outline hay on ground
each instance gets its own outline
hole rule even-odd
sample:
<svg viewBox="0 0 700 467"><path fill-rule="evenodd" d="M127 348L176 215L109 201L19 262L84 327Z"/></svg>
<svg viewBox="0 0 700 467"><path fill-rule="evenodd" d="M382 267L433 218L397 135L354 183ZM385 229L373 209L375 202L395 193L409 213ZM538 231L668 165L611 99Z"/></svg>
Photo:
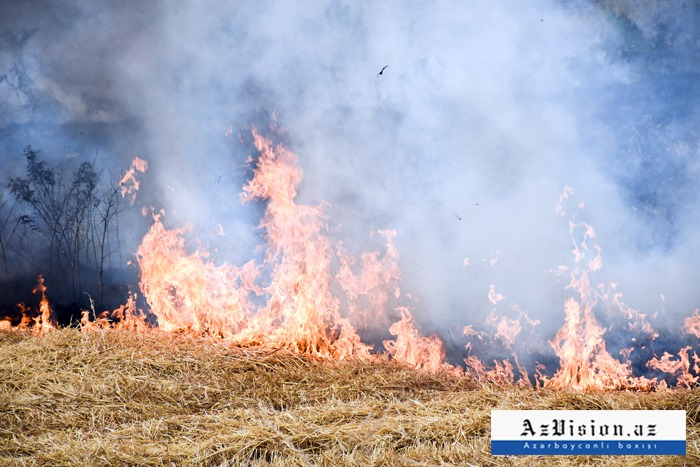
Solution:
<svg viewBox="0 0 700 467"><path fill-rule="evenodd" d="M417 371L389 362L333 362L303 358L281 350L235 348L215 339L151 332L143 334L114 331L81 332L64 328L40 337L17 331L0 331L0 465L75 465L118 464L143 465L227 465L252 464L295 465L536 465L621 465L625 466L668 465L700 465L700 390L674 390L648 393L624 392L585 394L507 386L479 386L469 379ZM605 457L491 457L490 452L490 411L494 409L683 409L687 411L688 442L686 458L635 456Z"/></svg>

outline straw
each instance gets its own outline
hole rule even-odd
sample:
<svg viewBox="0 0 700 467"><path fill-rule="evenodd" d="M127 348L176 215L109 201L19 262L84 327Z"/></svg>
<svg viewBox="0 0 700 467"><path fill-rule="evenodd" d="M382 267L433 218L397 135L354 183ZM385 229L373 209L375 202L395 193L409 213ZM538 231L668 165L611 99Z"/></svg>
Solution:
<svg viewBox="0 0 700 467"><path fill-rule="evenodd" d="M675 389L656 392L626 392L578 393L507 386L485 386L468 379L416 370L390 362L332 361L302 357L283 350L235 347L222 340L160 332L137 333L109 330L82 332L70 328L50 331L43 338L19 331L0 331L0 465L9 465L377 465L619 465L626 466L667 465L700 465L700 390ZM496 409L687 409L687 457L612 456L492 457L490 453L490 411Z"/></svg>

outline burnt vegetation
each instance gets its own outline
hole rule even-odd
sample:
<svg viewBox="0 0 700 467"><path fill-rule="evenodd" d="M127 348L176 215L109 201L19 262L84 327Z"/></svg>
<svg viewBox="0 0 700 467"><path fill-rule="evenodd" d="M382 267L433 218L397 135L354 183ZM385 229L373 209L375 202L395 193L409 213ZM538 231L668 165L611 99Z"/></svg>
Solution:
<svg viewBox="0 0 700 467"><path fill-rule="evenodd" d="M0 196L0 315L14 321L21 318L20 303L26 309L35 309L41 297L32 293L39 275L43 276L57 323L65 325L80 319L81 310L102 310L114 308L125 301L130 280L124 272L120 238L119 219L125 207L118 181L110 180L104 172L96 167L95 161L83 161L69 167L62 164L53 165L43 158L41 152L31 146L24 148L25 176L10 178Z"/></svg>

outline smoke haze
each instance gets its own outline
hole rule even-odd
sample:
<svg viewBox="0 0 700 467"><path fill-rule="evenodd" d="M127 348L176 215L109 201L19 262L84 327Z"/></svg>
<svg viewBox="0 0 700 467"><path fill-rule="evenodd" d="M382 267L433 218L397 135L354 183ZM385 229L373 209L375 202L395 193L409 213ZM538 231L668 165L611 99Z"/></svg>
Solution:
<svg viewBox="0 0 700 467"><path fill-rule="evenodd" d="M0 153L6 178L23 175L22 149L29 143L55 161L91 159L117 177L137 154L150 162L139 202L165 210L168 225L195 224L197 235L216 249L220 257L239 264L257 255L259 209L240 205L238 194L249 173L244 161L252 152L247 132L254 125L265 129L275 118L304 172L299 201L314 204L326 200L332 236L356 250L378 247L369 234L376 229L396 229L405 291L414 295L416 315L430 329L480 322L494 307L507 314L514 304L550 330L561 326L569 276L558 267L574 265L568 219L593 225L604 263L595 281L615 281L629 306L679 322L700 305L698 257L700 250L698 199L700 78L700 6L695 2L568 1L376 2L313 1L213 2L34 1L4 1L0 7ZM565 186L575 190L559 215L554 209ZM505 299L496 305L487 298L491 284ZM144 227L135 227L132 252Z"/></svg>

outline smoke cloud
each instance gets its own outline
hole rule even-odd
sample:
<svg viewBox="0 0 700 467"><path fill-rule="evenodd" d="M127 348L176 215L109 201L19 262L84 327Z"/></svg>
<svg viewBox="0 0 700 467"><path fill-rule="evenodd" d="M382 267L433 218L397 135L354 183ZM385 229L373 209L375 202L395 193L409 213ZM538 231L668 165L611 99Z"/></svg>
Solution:
<svg viewBox="0 0 700 467"><path fill-rule="evenodd" d="M312 1L214 2L98 2L77 1L4 1L0 7L0 155L7 178L23 174L22 148L29 143L56 161L92 159L116 176L137 154L150 162L141 201L165 210L167 224L195 224L195 234L215 248L219 258L241 264L257 254L259 207L239 204L238 194L249 173L244 161L252 153L247 130L277 122L305 172L299 199L305 203L327 202L331 234L356 250L373 246L370 231L396 228L405 290L414 295L416 315L426 328L442 329L481 321L493 309L512 314L514 305L552 330L561 326L569 276L559 266L573 267L568 219L593 225L604 263L595 280L616 282L627 306L679 322L700 305L698 292L700 243L698 210L700 74L700 8L696 2L567 1L377 2ZM565 186L574 189L560 216L554 209ZM488 297L491 284L505 299L495 305Z"/></svg>

